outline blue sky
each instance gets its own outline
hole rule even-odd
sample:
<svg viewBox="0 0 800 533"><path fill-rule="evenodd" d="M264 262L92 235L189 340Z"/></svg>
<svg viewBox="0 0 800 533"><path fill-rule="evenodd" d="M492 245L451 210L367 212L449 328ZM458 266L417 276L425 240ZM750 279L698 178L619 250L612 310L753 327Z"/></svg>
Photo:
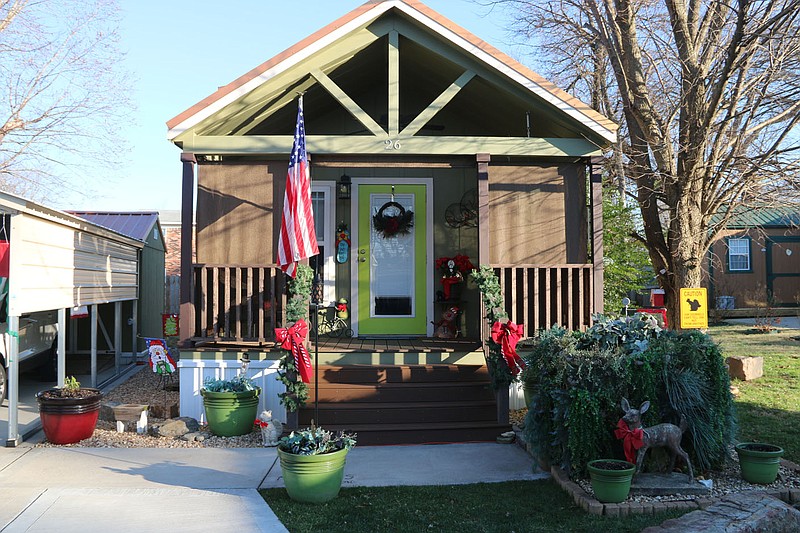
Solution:
<svg viewBox="0 0 800 533"><path fill-rule="evenodd" d="M366 0L302 0L291 2L272 0L230 0L226 2L203 0L184 2L141 0L123 0L122 47L126 55L125 64L133 79L131 95L137 106L134 123L116 125L117 134L131 149L125 154L130 161L96 198L63 197L54 207L65 209L108 210L156 210L180 208L181 165L179 161L180 150L166 140L166 121L193 105L226 84L361 4ZM424 0L428 6L506 53L513 55L503 29L504 19L499 11L485 15L488 10L472 0Z"/></svg>

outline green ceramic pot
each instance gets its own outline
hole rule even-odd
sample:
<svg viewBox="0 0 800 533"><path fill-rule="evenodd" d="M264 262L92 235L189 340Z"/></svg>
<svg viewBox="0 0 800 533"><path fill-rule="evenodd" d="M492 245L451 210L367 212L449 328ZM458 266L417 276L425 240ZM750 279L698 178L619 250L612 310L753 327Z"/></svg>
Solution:
<svg viewBox="0 0 800 533"><path fill-rule="evenodd" d="M744 480L756 484L770 484L776 480L780 464L780 460L784 452L782 448L774 445L759 443L739 443L735 448L739 458L741 473Z"/></svg>
<svg viewBox="0 0 800 533"><path fill-rule="evenodd" d="M226 437L244 435L251 432L258 413L259 396L262 389L256 388L255 390L240 392L212 392L201 389L208 428L214 435Z"/></svg>
<svg viewBox="0 0 800 533"><path fill-rule="evenodd" d="M316 455L298 455L286 452L278 448L277 450L281 465L283 481L289 497L296 501L312 503L323 503L331 500L337 496L340 490L343 477L345 461L348 450L344 449L331 453Z"/></svg>
<svg viewBox="0 0 800 533"><path fill-rule="evenodd" d="M591 479L591 485L598 501L605 503L619 503L627 499L630 489L632 478L635 472L635 465L629 462L615 459L600 459L588 462L588 469ZM609 468L609 466L614 466L618 468Z"/></svg>
<svg viewBox="0 0 800 533"><path fill-rule="evenodd" d="M524 397L524 402L527 409L529 407L533 397L533 385L531 384L530 386L526 383L523 382L522 388Z"/></svg>

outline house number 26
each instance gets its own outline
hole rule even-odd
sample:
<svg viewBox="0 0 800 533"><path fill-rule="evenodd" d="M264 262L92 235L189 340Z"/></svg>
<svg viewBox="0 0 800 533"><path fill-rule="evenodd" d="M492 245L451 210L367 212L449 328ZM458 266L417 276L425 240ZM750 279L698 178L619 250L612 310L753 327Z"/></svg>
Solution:
<svg viewBox="0 0 800 533"><path fill-rule="evenodd" d="M390 139L388 139L384 141L385 145L385 150L397 150L401 149L401 144L400 142L396 140L394 141Z"/></svg>

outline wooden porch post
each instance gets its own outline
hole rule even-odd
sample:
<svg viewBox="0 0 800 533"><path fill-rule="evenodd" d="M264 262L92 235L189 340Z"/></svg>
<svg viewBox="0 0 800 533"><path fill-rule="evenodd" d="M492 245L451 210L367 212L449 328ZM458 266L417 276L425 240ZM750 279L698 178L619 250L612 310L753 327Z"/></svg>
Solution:
<svg viewBox="0 0 800 533"><path fill-rule="evenodd" d="M489 218L488 204L489 200L489 163L492 157L487 153L480 153L476 155L478 179L478 230L479 240L478 247L479 265L490 265ZM505 388L495 392L497 411L497 424L509 424L509 389ZM488 348L486 341L488 337L488 329L485 323L480 329L482 346L486 357ZM481 300L481 316L486 316L486 311Z"/></svg>
<svg viewBox="0 0 800 533"><path fill-rule="evenodd" d="M479 258L479 264L484 265L488 265L490 260L489 253L489 215L488 211L489 191L489 163L492 157L487 153L481 153L476 155L478 169L478 206Z"/></svg>
<svg viewBox="0 0 800 533"><path fill-rule="evenodd" d="M604 271L603 262L603 215L602 192L602 158L591 158L590 167L590 185L592 232L591 238L593 270L593 313L602 313L604 309L603 300Z"/></svg>
<svg viewBox="0 0 800 533"><path fill-rule="evenodd" d="M193 281L193 256L192 252L193 238L193 204L194 182L194 167L196 159L193 153L181 153L182 168L182 198L181 221L180 270L181 277L180 282L179 320L180 340L180 347L190 347L190 338L194 333Z"/></svg>

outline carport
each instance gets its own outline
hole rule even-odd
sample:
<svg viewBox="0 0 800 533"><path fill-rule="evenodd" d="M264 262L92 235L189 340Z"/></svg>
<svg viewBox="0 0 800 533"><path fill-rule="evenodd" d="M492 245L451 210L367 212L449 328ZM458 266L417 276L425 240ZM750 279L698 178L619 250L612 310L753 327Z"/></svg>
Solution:
<svg viewBox="0 0 800 533"><path fill-rule="evenodd" d="M10 244L10 255L7 303L8 327L8 410L6 446L16 446L21 442L20 419L19 338L20 317L28 313L54 310L58 311L57 338L57 385L62 386L65 381L67 317L71 309L86 306L89 311L91 346L89 352L90 367L89 380L84 386L98 386L98 341L100 332L114 355L114 376L121 373L122 350L123 302L130 302L132 312L126 326L132 328L132 338L137 338L136 308L139 289L139 262L144 243L89 222L79 217L43 206L16 196L0 192L0 211ZM107 304L114 305L113 337L99 319L98 307ZM39 422L31 422L24 427L27 432ZM135 344L130 351L132 356L136 354Z"/></svg>

